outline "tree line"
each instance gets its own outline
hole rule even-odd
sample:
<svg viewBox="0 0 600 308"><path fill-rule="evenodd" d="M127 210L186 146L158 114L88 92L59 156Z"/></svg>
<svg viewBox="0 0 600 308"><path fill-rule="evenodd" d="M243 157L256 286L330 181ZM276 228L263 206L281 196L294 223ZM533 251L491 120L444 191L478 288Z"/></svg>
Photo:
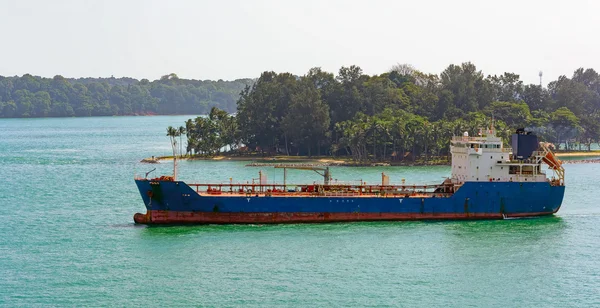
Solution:
<svg viewBox="0 0 600 308"><path fill-rule="evenodd" d="M544 140L573 147L589 147L600 139L600 76L592 69L576 69L571 78L561 76L546 88L536 84L524 84L516 73L507 73L487 77L471 63L448 66L440 75L423 73L408 65L397 65L381 75L365 75L359 66L342 67L336 75L314 67L301 77L286 73L265 72L252 84L243 89L237 102L237 112L235 116L214 107L209 116L187 120L186 127L189 153L212 155L223 151L268 154L303 155L350 155L357 161L376 160L398 160L447 156L451 137L467 131L474 135L487 126L492 116L496 121L496 129L508 145L509 136L518 128L526 128L535 132Z"/></svg>
<svg viewBox="0 0 600 308"><path fill-rule="evenodd" d="M138 80L131 78L90 78L68 79L58 75L52 78L44 78L27 74L20 77L8 77L0 76L0 117L10 118L17 117L61 117L84 116L136 115L204 114L208 113L213 106L232 113L236 111L239 94L246 86L254 82L250 79L241 79L233 81L221 81L180 79L176 74L163 75L159 80L151 81L146 79Z"/></svg>

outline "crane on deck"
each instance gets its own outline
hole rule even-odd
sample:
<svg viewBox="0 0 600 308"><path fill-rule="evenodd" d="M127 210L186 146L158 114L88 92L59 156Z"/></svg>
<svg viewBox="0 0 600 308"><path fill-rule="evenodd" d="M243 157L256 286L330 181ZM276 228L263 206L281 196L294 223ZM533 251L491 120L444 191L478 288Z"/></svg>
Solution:
<svg viewBox="0 0 600 308"><path fill-rule="evenodd" d="M304 170L311 170L324 177L324 185L329 185L331 177L330 170L328 166L318 166L303 164L276 164L272 166L275 168L280 168L284 169L284 186L286 185L287 169Z"/></svg>
<svg viewBox="0 0 600 308"><path fill-rule="evenodd" d="M287 182L287 169L306 170L311 170L324 177L324 185L330 185L331 175L329 167L326 165L304 164L277 164L257 163L253 163L246 166L251 166L255 167L259 166L279 168L284 170L284 186Z"/></svg>

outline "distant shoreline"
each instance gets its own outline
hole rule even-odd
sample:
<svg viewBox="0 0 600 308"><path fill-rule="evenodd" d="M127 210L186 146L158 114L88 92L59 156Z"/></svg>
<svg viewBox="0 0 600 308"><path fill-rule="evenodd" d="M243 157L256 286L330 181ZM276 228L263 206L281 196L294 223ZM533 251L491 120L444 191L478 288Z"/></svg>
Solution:
<svg viewBox="0 0 600 308"><path fill-rule="evenodd" d="M113 115L103 115L81 116L56 116L34 117L0 117L0 120L5 119L29 119L27 120L34 119L60 119L83 118L99 118L122 117L145 117L168 116L188 116L192 118L200 116L207 116L209 113L203 114L160 114L149 113L145 114L135 114Z"/></svg>

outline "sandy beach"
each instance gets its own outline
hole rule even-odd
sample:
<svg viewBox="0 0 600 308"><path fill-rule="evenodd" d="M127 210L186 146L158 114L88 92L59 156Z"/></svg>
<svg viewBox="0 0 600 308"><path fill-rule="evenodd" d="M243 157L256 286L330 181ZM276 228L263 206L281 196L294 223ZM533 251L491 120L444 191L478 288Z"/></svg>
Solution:
<svg viewBox="0 0 600 308"><path fill-rule="evenodd" d="M578 151L576 152L560 152L556 153L556 156L561 157L600 157L600 151Z"/></svg>

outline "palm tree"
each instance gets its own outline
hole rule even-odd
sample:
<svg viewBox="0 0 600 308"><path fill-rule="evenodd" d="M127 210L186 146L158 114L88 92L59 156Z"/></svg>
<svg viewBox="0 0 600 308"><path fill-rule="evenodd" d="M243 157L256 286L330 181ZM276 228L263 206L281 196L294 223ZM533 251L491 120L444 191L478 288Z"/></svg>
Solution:
<svg viewBox="0 0 600 308"><path fill-rule="evenodd" d="M180 142L180 157L182 157L183 156L182 151L182 135L186 134L186 128L182 126L180 126L177 130L177 135L179 136Z"/></svg>
<svg viewBox="0 0 600 308"><path fill-rule="evenodd" d="M167 129L167 136L169 136L171 141L171 145L173 150L173 179L176 180L177 178L177 166L176 145L176 141L175 137L177 136L177 129L171 126L170 125Z"/></svg>
<svg viewBox="0 0 600 308"><path fill-rule="evenodd" d="M419 122L412 119L407 123L406 124L406 134L408 135L407 142L410 146L412 148L411 153L413 163L414 162L416 158L416 150L417 146L419 143L418 139L419 139L421 131L420 124Z"/></svg>
<svg viewBox="0 0 600 308"><path fill-rule="evenodd" d="M424 146L425 162L429 161L429 149L432 127L431 129L431 124L427 121L426 120L421 128L422 139L421 137L421 142L423 142Z"/></svg>
<svg viewBox="0 0 600 308"><path fill-rule="evenodd" d="M177 135L177 129L171 126L170 125L167 129L167 136L169 136L173 152L173 156L176 156L175 139L175 138Z"/></svg>
<svg viewBox="0 0 600 308"><path fill-rule="evenodd" d="M195 125L193 120L192 119L188 119L185 123L186 123L185 127L187 138L186 156L187 154L192 155L192 149L194 149L194 142L193 142L195 138Z"/></svg>
<svg viewBox="0 0 600 308"><path fill-rule="evenodd" d="M399 144L401 148L399 152L396 153L396 160L403 160L405 152L406 143L405 130L406 126L404 122L400 119L399 119L394 122L393 130L394 140L393 151L396 152L396 144Z"/></svg>

